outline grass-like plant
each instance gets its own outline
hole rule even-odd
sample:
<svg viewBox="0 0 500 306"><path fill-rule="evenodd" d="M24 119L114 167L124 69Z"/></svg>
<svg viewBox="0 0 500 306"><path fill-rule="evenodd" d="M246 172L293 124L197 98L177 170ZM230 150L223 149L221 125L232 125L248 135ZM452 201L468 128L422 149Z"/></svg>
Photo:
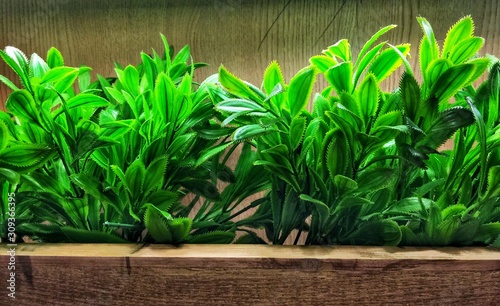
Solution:
<svg viewBox="0 0 500 306"><path fill-rule="evenodd" d="M292 236L296 245L304 234L306 244L433 245L500 245L500 62L493 56L478 56L485 40L475 36L472 18L464 17L451 27L441 48L430 25L424 18L417 18L423 32L418 57L422 80L418 81L407 59L411 46L377 42L393 25L382 28L365 43L357 55L353 55L348 40L343 39L310 59L310 65L300 70L287 83L278 64L273 61L266 70L260 87L241 80L222 66L217 74L200 83L194 82L194 70L206 64L193 62L188 45L175 54L163 36L165 55L141 53L141 61L137 66L115 64L116 76L91 82L90 67L67 67L58 49L50 49L45 60L34 53L29 60L18 48L7 47L0 55L19 77L20 88L4 76L0 78L13 91L6 103L6 112L0 112L0 166L1 218L0 235L3 240L19 241L25 234L38 241L73 242L241 243L264 243L283 244ZM401 66L405 68L398 87L389 93L380 85ZM9 234L9 200L16 196L16 238ZM320 73L329 84L319 93L311 93ZM241 152L233 169L226 163L240 148ZM447 140L454 140L453 149L442 151L441 147ZM260 193L264 195L248 203L248 197ZM256 229L264 229L266 237L260 237ZM245 218L240 217L253 209L253 213ZM237 231L243 234L235 241Z"/></svg>
<svg viewBox="0 0 500 306"><path fill-rule="evenodd" d="M0 182L2 186L2 238L7 238L8 212L8 195L14 193L16 204L17 238L25 235L44 241L97 242L152 241L166 243L194 242L199 243L229 243L234 239L237 225L231 221L234 217L230 204L241 201L261 188L258 181L247 183L251 177L248 169L235 173L211 154L222 138L234 130L220 127L213 118L216 113L208 96L207 85L193 82L194 69L204 65L191 62L189 47L183 47L174 58L164 36L165 57L161 57L153 50L153 56L142 53L142 62L135 67L131 65L124 68L116 63L116 78L98 77L98 82L90 83L90 69L86 67L75 68L65 66L61 54L53 47L45 60L34 54L29 61L20 50L10 47L0 53L4 61L14 70L21 80L22 89L6 78L1 78L13 91L6 104L7 112L0 112L0 131L2 135L0 150ZM193 207L201 198L206 200L193 221L190 217ZM216 186L218 178L229 182L227 192L220 194ZM191 204L183 205L181 201L189 192L196 195ZM226 203L224 209L219 208L220 203Z"/></svg>
<svg viewBox="0 0 500 306"><path fill-rule="evenodd" d="M293 230L298 230L295 243L303 231L307 232L306 244L468 245L477 243L490 245L500 234L498 179L498 62L477 56L484 39L474 36L472 19L466 16L451 28L440 51L431 27L424 18L417 18L424 33L420 48L419 61L424 83L418 85L406 56L410 49L409 45L393 46L384 42L374 45L378 38L394 26L385 27L371 37L354 60L347 40L341 40L310 60L312 65L301 70L286 85L277 63L272 63L265 72L262 87L258 88L233 76L222 66L219 72L219 89L224 92L214 99L216 109L226 116L222 124L236 127L232 141L252 143L260 158L253 164L263 166L271 176L272 186L252 219L254 227L264 227L271 243L283 244ZM381 91L380 83L403 63L406 68L399 88L390 93ZM318 70L324 75L330 86L314 96L312 112L306 110ZM438 147L454 136L455 149L441 153ZM489 79L476 90L472 85L489 67Z"/></svg>

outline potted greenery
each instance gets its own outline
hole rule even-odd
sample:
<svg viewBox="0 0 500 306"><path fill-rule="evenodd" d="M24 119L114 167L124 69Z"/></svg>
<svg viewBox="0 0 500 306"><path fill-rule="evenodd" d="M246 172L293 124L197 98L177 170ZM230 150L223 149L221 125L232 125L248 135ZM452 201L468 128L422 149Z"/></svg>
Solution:
<svg viewBox="0 0 500 306"><path fill-rule="evenodd" d="M193 71L204 64L192 62L188 46L175 55L163 36L165 55L142 53L140 65L116 66L116 77L90 81L89 67L65 67L62 55L52 47L45 60L34 54L29 60L17 48L7 47L0 56L19 75L21 88L3 76L1 80L13 90L6 103L7 112L0 112L0 183L2 187L2 225L0 232L5 247L15 252L1 256L1 261L14 267L14 280L22 280L16 294L29 302L54 301L87 303L96 299L105 302L163 302L166 297L175 303L202 302L291 303L370 302L375 294L384 302L494 302L500 279L500 253L486 246L500 247L500 128L499 107L500 63L494 56L478 57L484 39L474 36L472 18L464 17L450 29L441 49L427 20L417 18L424 33L418 54L422 79L419 84L406 58L411 46L375 42L394 26L384 27L369 40L354 59L348 41L342 40L310 59L311 65L299 71L287 85L275 61L266 69L261 88L241 80L222 66L217 74L198 84L193 79ZM403 64L405 69L399 88L384 93L379 84ZM272 247L253 244L282 244L294 234L294 245L303 239L307 245L362 245L366 247ZM329 86L313 97L312 90L318 73L325 77ZM241 146L241 154L233 170L226 161ZM442 151L439 147L453 137L454 149ZM44 244L21 244L24 235ZM263 194L251 203L244 200L254 194ZM253 214L240 220L236 217L253 209ZM235 242L232 246L197 245ZM227 184L220 192L216 186L221 180ZM479 87L473 84L489 71ZM462 246L432 250L432 246ZM50 244L46 242L69 242L86 244ZM133 286L138 289L132 296L126 292ZM306 109L312 97L312 112ZM264 229L264 236L254 229Z"/></svg>

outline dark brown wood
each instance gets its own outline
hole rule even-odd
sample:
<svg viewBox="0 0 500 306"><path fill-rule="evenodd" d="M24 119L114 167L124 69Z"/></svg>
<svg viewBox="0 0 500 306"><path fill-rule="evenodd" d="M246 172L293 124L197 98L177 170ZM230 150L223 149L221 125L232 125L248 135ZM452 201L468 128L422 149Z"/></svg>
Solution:
<svg viewBox="0 0 500 306"><path fill-rule="evenodd" d="M136 245L84 245L80 244L40 245L29 244L16 247L16 305L270 305L311 305L346 304L445 305L455 304L466 305L493 305L499 303L500 281L500 251L486 248L442 248L348 247L308 247L241 245L187 245L179 248L163 245L140 246ZM1 249L0 266L6 267L9 257L4 244ZM13 304L4 288L0 296L0 305Z"/></svg>

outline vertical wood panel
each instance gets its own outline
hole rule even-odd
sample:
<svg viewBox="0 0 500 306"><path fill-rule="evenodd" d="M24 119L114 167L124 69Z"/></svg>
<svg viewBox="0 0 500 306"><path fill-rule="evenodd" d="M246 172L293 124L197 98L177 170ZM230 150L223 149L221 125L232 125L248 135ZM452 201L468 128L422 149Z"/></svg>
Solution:
<svg viewBox="0 0 500 306"><path fill-rule="evenodd" d="M204 68L197 73L198 82L216 72L219 65L223 64L236 75L259 86L263 72L271 60L278 60L288 81L300 69L308 64L308 59L342 38L348 38L356 55L363 43L380 28L389 24L398 24L397 28L386 34L385 39L393 44L412 43L412 64L415 68L421 32L416 20L417 15L426 17L433 26L438 40L442 42L448 28L464 15L471 15L476 23L476 34L485 38L486 43L482 52L500 55L500 29L499 22L500 10L497 0L476 1L472 0L354 0L316 0L192 0L174 1L140 0L115 1L111 0L3 0L0 4L1 19L0 38L0 48L10 45L16 46L28 54L35 52L43 57L51 46L57 47L65 57L67 65L86 65L92 67L95 75L114 76L113 62L138 64L141 51L149 52L152 48L162 51L159 32L165 34L170 43L178 50L186 44L190 44L194 60L210 63L210 67ZM0 108L3 108L9 92L3 83L0 87ZM385 81L385 88L390 89L397 85L401 69L396 76ZM1 62L0 73L12 78L14 74ZM316 88L325 84L323 79Z"/></svg>
<svg viewBox="0 0 500 306"><path fill-rule="evenodd" d="M439 41L443 39L447 29L462 16L471 14L476 22L476 34L486 38L485 52L499 54L499 28L497 18L500 12L496 0L472 1L422 0L418 1L404 0L341 1L321 0L316 1L296 0L250 0L168 1L146 0L114 1L110 0L88 1L66 0L3 0L0 5L2 18L0 32L0 46L13 45L29 54L36 52L43 56L52 45L61 50L69 65L84 64L94 68L94 72L107 76L113 75L113 60L125 64L138 64L140 51L148 51L152 48L161 49L160 33L164 33L177 50L186 44L190 44L195 60L208 62L211 66L198 72L198 81L215 72L221 63L237 75L259 85L265 67L274 59L281 63L285 76L289 79L297 71L308 64L308 58L342 38L348 38L355 52L359 51L362 44L378 29L389 24L398 24L397 28L385 36L392 44L406 42L412 43L413 64L416 59L418 43L421 36L415 16L424 16L432 23ZM8 91L3 85L0 89L0 105L4 104ZM386 88L393 88L398 81L396 76L385 83ZM12 72L0 63L0 73L12 77Z"/></svg>

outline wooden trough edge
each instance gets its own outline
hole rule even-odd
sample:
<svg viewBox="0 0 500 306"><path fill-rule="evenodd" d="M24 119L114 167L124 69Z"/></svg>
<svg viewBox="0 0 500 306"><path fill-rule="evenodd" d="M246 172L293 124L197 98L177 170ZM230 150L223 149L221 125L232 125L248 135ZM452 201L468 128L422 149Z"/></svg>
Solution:
<svg viewBox="0 0 500 306"><path fill-rule="evenodd" d="M392 303L427 304L494 304L500 302L500 250L485 247L441 248L408 247L330 246L208 245L184 245L179 247L166 245L115 244L20 244L15 247L15 296L17 305L49 304L54 305L129 305L146 304L169 305L257 305L307 305ZM12 259L9 245L1 244L0 263L6 278L9 274L7 268ZM11 301L6 288L3 293L0 288L0 304Z"/></svg>

